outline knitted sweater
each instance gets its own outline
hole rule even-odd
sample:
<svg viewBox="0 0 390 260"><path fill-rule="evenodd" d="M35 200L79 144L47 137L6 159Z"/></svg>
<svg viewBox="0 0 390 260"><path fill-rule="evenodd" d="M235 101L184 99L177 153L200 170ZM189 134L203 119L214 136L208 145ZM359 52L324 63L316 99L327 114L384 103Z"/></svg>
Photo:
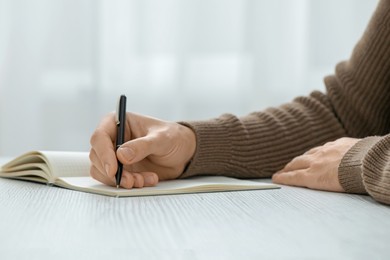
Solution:
<svg viewBox="0 0 390 260"><path fill-rule="evenodd" d="M187 177L195 175L223 175L241 178L269 177L295 157L314 147L345 136L363 139L350 149L342 160L338 171L340 183L346 192L369 194L377 201L390 204L390 62L390 0L381 0L364 34L355 47L349 60L339 63L336 67L334 75L325 78L326 94L316 91L305 97L298 97L291 102L280 106L253 113L243 117L237 117L231 114L226 114L214 119L202 121L181 122L194 130L197 140L197 147L194 157L181 177Z"/></svg>

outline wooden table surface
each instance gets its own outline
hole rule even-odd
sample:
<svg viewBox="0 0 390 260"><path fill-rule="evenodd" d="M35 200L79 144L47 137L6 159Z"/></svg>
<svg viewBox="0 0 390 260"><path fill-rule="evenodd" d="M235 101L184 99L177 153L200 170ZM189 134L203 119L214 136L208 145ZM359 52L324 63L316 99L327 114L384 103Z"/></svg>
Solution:
<svg viewBox="0 0 390 260"><path fill-rule="evenodd" d="M114 256L119 259L260 259L347 259L390 259L390 252L388 246L390 239L390 207L376 203L370 197L314 191L302 188L284 187L278 190L251 191L128 198L115 198L78 192L34 183L4 179L0 179L0 259L110 259Z"/></svg>
<svg viewBox="0 0 390 260"><path fill-rule="evenodd" d="M332 193L284 186L280 189L268 190L124 198L115 198L73 191L41 184L14 180L0 179L0 259L191 259L390 259L389 243L390 239L390 207L377 203L367 196Z"/></svg>

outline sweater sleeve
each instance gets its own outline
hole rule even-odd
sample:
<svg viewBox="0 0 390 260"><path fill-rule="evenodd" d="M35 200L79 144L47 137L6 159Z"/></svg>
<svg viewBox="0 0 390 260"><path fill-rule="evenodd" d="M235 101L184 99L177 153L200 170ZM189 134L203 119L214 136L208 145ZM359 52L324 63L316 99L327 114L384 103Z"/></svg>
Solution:
<svg viewBox="0 0 390 260"><path fill-rule="evenodd" d="M367 191L372 197L378 201L386 204L390 204L390 135L387 135L374 145L373 147L364 158L362 168L363 174L363 182L365 187Z"/></svg>
<svg viewBox="0 0 390 260"><path fill-rule="evenodd" d="M390 38L390 0L381 0L363 36L354 49L350 59L337 65L335 75L325 77L326 93L314 92L306 97L299 97L291 102L275 108L271 108L242 117L226 114L214 119L202 121L180 122L194 130L197 140L197 149L192 160L181 177L209 174L216 175L225 175L242 178L269 177L292 159L311 148L339 138L344 136L357 137L363 137L376 135L383 136L390 132L390 50L389 46Z"/></svg>
<svg viewBox="0 0 390 260"><path fill-rule="evenodd" d="M355 193L367 193L380 202L390 204L390 144L390 95L390 0L381 0L362 38L356 46L349 61L338 64L335 75L327 77L325 81L332 105L335 109L335 113L346 130L347 135L352 137L381 136L385 137L367 137L360 141L348 151L342 160L338 171L340 183L346 192Z"/></svg>
<svg viewBox="0 0 390 260"><path fill-rule="evenodd" d="M349 60L338 64L334 75L325 78L325 84L334 110L335 116L339 118L340 122L344 127L348 136L358 138L363 138L369 136L382 136L390 133L390 21L390 0L382 0L376 9L362 37L355 47Z"/></svg>
<svg viewBox="0 0 390 260"><path fill-rule="evenodd" d="M368 137L361 140L351 148L343 158L339 167L339 179L340 183L346 192L352 193L367 194L371 195L376 200L386 204L390 204L390 134L383 137Z"/></svg>
<svg viewBox="0 0 390 260"><path fill-rule="evenodd" d="M197 140L197 146L195 154L191 162L181 177L187 177L195 175L223 175L241 178L269 177L275 172L280 169L294 157L303 153L312 147L320 145L346 135L344 130L334 114L327 96L319 92L314 92L308 97L300 97L289 103L276 108L271 108L242 117L226 114L214 119L205 121L180 122L194 130Z"/></svg>
<svg viewBox="0 0 390 260"><path fill-rule="evenodd" d="M366 188L363 183L362 172L362 162L367 153L376 143L380 137L368 137L363 139L357 143L346 153L342 159L338 168L338 173L339 181L344 190L349 193L367 194Z"/></svg>

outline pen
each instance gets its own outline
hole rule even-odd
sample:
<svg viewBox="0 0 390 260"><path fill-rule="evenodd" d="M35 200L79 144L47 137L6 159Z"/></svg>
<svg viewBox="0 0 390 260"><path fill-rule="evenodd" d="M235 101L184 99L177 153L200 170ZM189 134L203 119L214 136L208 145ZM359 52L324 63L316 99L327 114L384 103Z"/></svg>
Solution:
<svg viewBox="0 0 390 260"><path fill-rule="evenodd" d="M118 101L117 109L116 114L117 134L116 141L116 151L124 142L125 131L126 119L126 97L125 95L121 95ZM116 174L116 187L119 188L121 180L123 168L123 164L118 160L118 168Z"/></svg>

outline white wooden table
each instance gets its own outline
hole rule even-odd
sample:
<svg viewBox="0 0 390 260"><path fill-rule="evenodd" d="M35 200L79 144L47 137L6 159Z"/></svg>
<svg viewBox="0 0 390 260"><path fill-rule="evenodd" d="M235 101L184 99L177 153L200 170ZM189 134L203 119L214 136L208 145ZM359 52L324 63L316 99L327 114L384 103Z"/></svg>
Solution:
<svg viewBox="0 0 390 260"><path fill-rule="evenodd" d="M277 190L269 190L146 197L126 198L116 198L84 193L28 182L4 179L0 179L0 259L191 259L390 259L389 243L390 239L390 207L375 202L367 196L340 194L284 186Z"/></svg>

